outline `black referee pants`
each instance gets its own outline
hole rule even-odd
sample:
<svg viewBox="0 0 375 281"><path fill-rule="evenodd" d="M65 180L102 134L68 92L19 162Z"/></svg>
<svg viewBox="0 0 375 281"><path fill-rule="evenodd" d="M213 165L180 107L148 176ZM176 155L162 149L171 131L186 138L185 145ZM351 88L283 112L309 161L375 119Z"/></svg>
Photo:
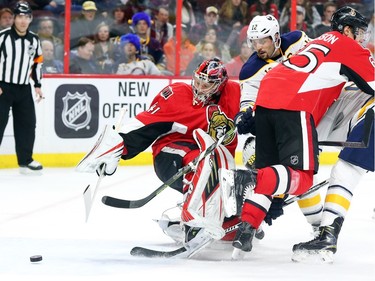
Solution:
<svg viewBox="0 0 375 281"><path fill-rule="evenodd" d="M23 85L11 84L0 82L0 88L2 89L2 93L0 96L0 147L2 142L5 129L8 122L10 109L12 109L13 121L13 128L15 140L15 147L18 163L20 165L26 165L33 161L32 157L35 138L36 119L35 108L30 85Z"/></svg>

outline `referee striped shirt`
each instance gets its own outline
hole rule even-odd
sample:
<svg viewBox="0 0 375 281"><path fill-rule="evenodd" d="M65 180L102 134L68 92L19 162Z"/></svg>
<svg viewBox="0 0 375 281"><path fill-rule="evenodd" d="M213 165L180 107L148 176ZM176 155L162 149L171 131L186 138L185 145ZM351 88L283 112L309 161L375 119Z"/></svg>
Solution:
<svg viewBox="0 0 375 281"><path fill-rule="evenodd" d="M25 36L19 36L13 27L11 27L0 31L0 81L13 84L24 85L29 84L31 78L33 79L35 87L41 87L42 68L43 57L39 37L34 33L28 30Z"/></svg>

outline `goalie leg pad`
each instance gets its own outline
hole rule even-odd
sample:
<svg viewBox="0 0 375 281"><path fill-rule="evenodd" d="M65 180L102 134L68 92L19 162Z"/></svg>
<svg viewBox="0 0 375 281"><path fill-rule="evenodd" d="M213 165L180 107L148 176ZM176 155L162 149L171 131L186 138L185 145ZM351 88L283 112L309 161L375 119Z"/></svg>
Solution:
<svg viewBox="0 0 375 281"><path fill-rule="evenodd" d="M220 239L224 236L224 232L222 225L224 218L223 201L219 183L218 172L219 168L223 167L228 168L232 168L235 166L233 157L227 149L223 146L219 145L212 153L199 162L189 184L189 189L185 199L181 216L183 223L191 227L200 228L204 228L206 233L215 239ZM199 146L203 149L214 143L213 139L202 130L196 130L195 133Z"/></svg>
<svg viewBox="0 0 375 281"><path fill-rule="evenodd" d="M76 167L76 171L81 172L85 172L92 173L96 171L100 172L102 165L105 165L104 174L107 175L112 175L117 168L120 159L122 154L126 154L126 149L122 138L113 128L106 126L92 150L82 159Z"/></svg>

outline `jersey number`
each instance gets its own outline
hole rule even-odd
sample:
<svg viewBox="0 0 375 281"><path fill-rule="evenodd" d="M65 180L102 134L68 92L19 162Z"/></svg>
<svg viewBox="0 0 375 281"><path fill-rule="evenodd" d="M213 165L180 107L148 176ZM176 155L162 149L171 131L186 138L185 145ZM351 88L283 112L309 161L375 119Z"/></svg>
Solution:
<svg viewBox="0 0 375 281"><path fill-rule="evenodd" d="M298 54L300 56L304 56L306 57L308 62L306 65L302 66L298 66L294 64L291 63L290 59L284 62L284 65L294 70L303 72L308 73L312 72L318 65L319 64L317 55L313 52L314 48L315 50L319 50L323 52L325 57L330 51L330 49L325 46L316 44L311 44Z"/></svg>

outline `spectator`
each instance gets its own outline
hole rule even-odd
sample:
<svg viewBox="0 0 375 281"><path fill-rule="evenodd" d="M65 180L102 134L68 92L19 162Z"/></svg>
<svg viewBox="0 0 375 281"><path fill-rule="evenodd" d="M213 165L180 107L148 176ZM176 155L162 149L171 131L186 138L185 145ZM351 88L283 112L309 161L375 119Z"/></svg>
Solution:
<svg viewBox="0 0 375 281"><path fill-rule="evenodd" d="M164 60L164 55L163 50L159 42L154 38L150 37L151 19L149 15L143 12L140 12L135 14L132 18L132 26L135 32L141 40L141 56L147 56L152 61L161 69L165 69Z"/></svg>
<svg viewBox="0 0 375 281"><path fill-rule="evenodd" d="M121 49L124 54L123 62L118 65L117 74L140 75L161 75L160 71L153 62L148 59L142 59L140 54L141 52L141 46L140 39L137 35L133 34L128 34L121 37L120 42Z"/></svg>
<svg viewBox="0 0 375 281"><path fill-rule="evenodd" d="M248 45L247 41L246 40L242 42L242 43L239 55L235 57L230 61L226 64L227 73L229 77L234 77L237 79L239 78L239 74L241 69L243 65L254 52L254 49Z"/></svg>
<svg viewBox="0 0 375 281"><path fill-rule="evenodd" d="M206 33L204 37L196 46L197 49L200 49L201 47L202 42L207 42L212 43L215 47L215 56L220 57L223 63L226 63L230 61L232 57L231 56L228 45L227 45L223 42L217 39L217 32L214 26L208 28Z"/></svg>
<svg viewBox="0 0 375 281"><path fill-rule="evenodd" d="M14 21L14 15L11 9L7 8L2 8L0 11L0 30L2 30L8 28L12 26Z"/></svg>
<svg viewBox="0 0 375 281"><path fill-rule="evenodd" d="M199 49L197 47L197 52L195 53L193 58L189 64L184 74L186 76L191 76L196 67L205 60L214 58L216 55L215 47L212 43L208 42L202 42L202 43Z"/></svg>
<svg viewBox="0 0 375 281"><path fill-rule="evenodd" d="M37 27L37 33L41 40L47 40L51 41L54 45L54 57L59 60L63 60L64 54L64 49L63 42L59 37L55 36L55 21L51 19L53 18L48 17L44 17L39 19Z"/></svg>
<svg viewBox="0 0 375 281"><path fill-rule="evenodd" d="M189 27L190 28L196 24L195 14L194 13L192 6L191 1L187 0L183 0L181 15L182 13L182 23Z"/></svg>
<svg viewBox="0 0 375 281"><path fill-rule="evenodd" d="M43 10L48 11L52 13L57 16L64 12L65 10L65 0L53 0L49 2L49 4L43 7Z"/></svg>
<svg viewBox="0 0 375 281"><path fill-rule="evenodd" d="M100 73L99 68L93 58L94 50L95 46L94 45L94 41L87 37L83 37L79 39L77 46L77 50L71 52L71 57L69 71L73 74L96 74Z"/></svg>
<svg viewBox="0 0 375 281"><path fill-rule="evenodd" d="M121 1L117 0L96 0L96 5L99 13L103 20L104 21L108 23L109 21L110 16L109 12L114 10L117 6L117 5L121 3Z"/></svg>
<svg viewBox="0 0 375 281"><path fill-rule="evenodd" d="M337 9L337 5L333 2L325 2L323 6L323 19L320 24L316 25L314 29L314 34L313 38L318 37L324 33L325 33L331 30L331 22L330 20L333 14Z"/></svg>
<svg viewBox="0 0 375 281"><path fill-rule="evenodd" d="M97 26L94 39L95 46L94 51L94 59L99 67L101 73L109 74L113 73L113 68L115 56L116 48L115 41L110 39L109 25L103 22Z"/></svg>
<svg viewBox="0 0 375 281"><path fill-rule="evenodd" d="M190 29L189 38L193 44L197 44L205 35L206 33L208 28L212 27L216 27L217 32L222 35L222 30L220 26L218 24L218 10L215 6L210 6L206 8L203 21L198 23L195 25ZM220 37L220 41L224 39Z"/></svg>
<svg viewBox="0 0 375 281"><path fill-rule="evenodd" d="M304 32L311 38L315 38L314 33L314 29L310 24L309 26L305 20L305 18L306 12L304 7L299 5L298 4L296 8L297 10L296 25L296 29ZM289 25L287 25L280 29L283 34L291 31Z"/></svg>
<svg viewBox="0 0 375 281"><path fill-rule="evenodd" d="M272 2L272 0L257 0L255 3L250 6L249 10L249 14L251 17L251 18L256 15L265 15L270 14L276 18L277 20L279 17L279 15L277 5Z"/></svg>
<svg viewBox="0 0 375 281"><path fill-rule="evenodd" d="M321 17L318 11L314 5L312 5L310 1L306 0L297 0L297 5L303 6L305 9L305 20L307 24L308 25L314 27L319 24L321 23ZM291 4L291 0L287 0L289 1L287 2L282 10L279 20L280 28L282 29L286 27L290 28L290 16Z"/></svg>
<svg viewBox="0 0 375 281"><path fill-rule="evenodd" d="M221 7L219 11L219 24L223 29L224 42L229 37L231 33L235 34L230 37L237 38L242 27L249 23L248 5L245 1L237 0L226 0ZM226 43L231 46L233 42Z"/></svg>
<svg viewBox="0 0 375 281"><path fill-rule="evenodd" d="M172 24L169 23L169 12L166 8L160 7L156 15L155 16L155 20L153 26L152 24L151 33L151 37L153 37L161 44L162 48L166 42L173 37L173 28Z"/></svg>
<svg viewBox="0 0 375 281"><path fill-rule="evenodd" d="M101 21L96 16L97 8L95 2L91 1L86 1L82 4L82 8L81 15L77 19L73 21L71 26L71 30L70 49L74 49L78 46L78 42L80 38L85 37L89 38L93 40L94 36L95 29Z"/></svg>
<svg viewBox="0 0 375 281"><path fill-rule="evenodd" d="M196 50L196 47L192 44L187 36L187 26L182 23L181 38L181 46L179 55L180 57L180 74L184 73L188 65L193 58ZM176 38L172 37L164 46L163 48L166 60L166 69L173 74L175 73L175 67L176 45ZM176 27L174 25L174 30Z"/></svg>
<svg viewBox="0 0 375 281"><path fill-rule="evenodd" d="M121 37L121 36L126 34L132 32L132 31L128 23L128 19L126 16L126 11L127 7L125 5L121 4L116 6L112 13L113 18L113 22L110 25L110 37Z"/></svg>
<svg viewBox="0 0 375 281"><path fill-rule="evenodd" d="M54 45L51 41L47 40L42 40L41 43L41 47L43 55L43 62L42 69L43 73L54 74L59 73L63 73L63 62L54 58Z"/></svg>

